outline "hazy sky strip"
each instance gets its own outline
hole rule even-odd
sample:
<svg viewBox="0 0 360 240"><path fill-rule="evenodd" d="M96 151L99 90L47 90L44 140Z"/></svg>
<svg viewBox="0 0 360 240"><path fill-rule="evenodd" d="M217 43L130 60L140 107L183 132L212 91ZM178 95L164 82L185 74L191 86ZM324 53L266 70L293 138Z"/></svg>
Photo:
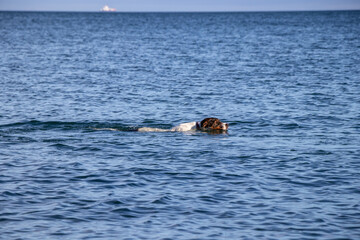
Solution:
<svg viewBox="0 0 360 240"><path fill-rule="evenodd" d="M14 10L37 11L98 11L106 4L118 11L269 11L324 10L360 10L360 0L0 0L0 10Z"/></svg>

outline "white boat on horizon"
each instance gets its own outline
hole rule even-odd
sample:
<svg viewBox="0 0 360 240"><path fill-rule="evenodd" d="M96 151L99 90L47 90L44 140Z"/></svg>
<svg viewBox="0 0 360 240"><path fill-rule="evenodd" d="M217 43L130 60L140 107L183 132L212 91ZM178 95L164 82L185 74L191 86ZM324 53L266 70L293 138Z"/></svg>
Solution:
<svg viewBox="0 0 360 240"><path fill-rule="evenodd" d="M114 12L117 10L115 8L111 8L107 5L106 5L101 9L100 10L100 11L105 12Z"/></svg>

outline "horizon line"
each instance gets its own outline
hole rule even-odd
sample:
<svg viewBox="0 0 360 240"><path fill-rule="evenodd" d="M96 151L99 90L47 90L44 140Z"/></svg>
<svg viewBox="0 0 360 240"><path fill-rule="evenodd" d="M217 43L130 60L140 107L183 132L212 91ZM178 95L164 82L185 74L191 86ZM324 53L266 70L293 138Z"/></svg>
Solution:
<svg viewBox="0 0 360 240"><path fill-rule="evenodd" d="M243 13L250 12L248 13L265 12L327 12L348 11L360 11L360 7L359 9L339 9L325 10L327 9L319 10L235 10L209 11L204 10L194 11L117 11L111 12L97 11L65 10L0 10L0 12L51 12L66 13L64 12L73 13L102 13L106 14L127 13Z"/></svg>

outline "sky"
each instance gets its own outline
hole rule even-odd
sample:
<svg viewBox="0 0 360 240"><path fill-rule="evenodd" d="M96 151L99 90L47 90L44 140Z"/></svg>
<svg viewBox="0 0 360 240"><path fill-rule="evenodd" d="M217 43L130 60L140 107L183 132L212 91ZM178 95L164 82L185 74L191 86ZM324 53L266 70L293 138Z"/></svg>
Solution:
<svg viewBox="0 0 360 240"><path fill-rule="evenodd" d="M173 11L292 11L315 10L360 10L360 0L0 0L0 10L6 10L15 11L19 10L30 11L99 11L105 5L109 5L109 7L114 8L121 12Z"/></svg>

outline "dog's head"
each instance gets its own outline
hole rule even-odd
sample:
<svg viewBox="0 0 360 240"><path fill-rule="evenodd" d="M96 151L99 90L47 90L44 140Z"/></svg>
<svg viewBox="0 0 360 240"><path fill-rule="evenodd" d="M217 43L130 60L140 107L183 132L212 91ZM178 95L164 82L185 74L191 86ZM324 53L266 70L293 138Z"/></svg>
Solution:
<svg viewBox="0 0 360 240"><path fill-rule="evenodd" d="M197 129L202 130L226 130L228 129L228 125L227 123L223 123L217 118L206 118L200 122L197 122L196 125Z"/></svg>

